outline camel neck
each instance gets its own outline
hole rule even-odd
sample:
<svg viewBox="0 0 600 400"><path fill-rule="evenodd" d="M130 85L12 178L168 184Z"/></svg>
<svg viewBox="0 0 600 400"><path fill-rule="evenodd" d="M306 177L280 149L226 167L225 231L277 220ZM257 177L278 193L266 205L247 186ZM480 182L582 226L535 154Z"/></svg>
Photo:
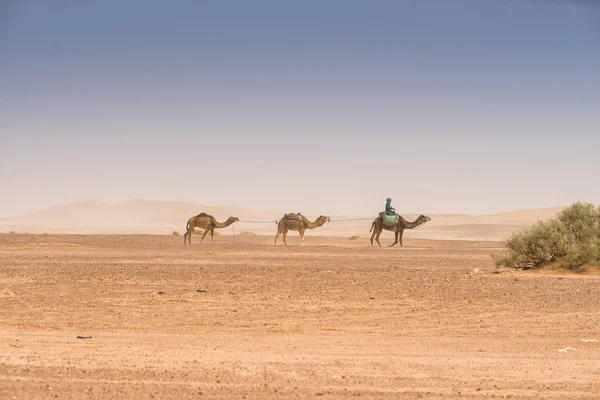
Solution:
<svg viewBox="0 0 600 400"><path fill-rule="evenodd" d="M411 222L406 220L402 217L399 218L401 218L405 229L413 229L423 224L424 221L420 220L420 218L418 218L414 221Z"/></svg>
<svg viewBox="0 0 600 400"><path fill-rule="evenodd" d="M231 225L232 221L228 220L222 223L218 222L215 222L215 226L218 228L223 228L228 226Z"/></svg>
<svg viewBox="0 0 600 400"><path fill-rule="evenodd" d="M303 215L303 218L307 226L307 228L312 229L317 228L323 225L325 223L318 220L314 221L314 222L309 220L305 217Z"/></svg>

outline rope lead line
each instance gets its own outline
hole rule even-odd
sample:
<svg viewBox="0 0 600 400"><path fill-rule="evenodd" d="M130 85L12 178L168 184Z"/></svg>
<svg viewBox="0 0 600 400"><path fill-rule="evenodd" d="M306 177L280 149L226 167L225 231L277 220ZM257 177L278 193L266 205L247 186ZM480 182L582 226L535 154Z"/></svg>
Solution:
<svg viewBox="0 0 600 400"><path fill-rule="evenodd" d="M374 219L372 218L361 218L359 219L355 219L337 220L331 220L331 223L340 223L347 222L364 221L371 221Z"/></svg>
<svg viewBox="0 0 600 400"><path fill-rule="evenodd" d="M348 222L367 221L371 221L374 219L372 218L358 218L360 219L356 219L336 220L331 220L330 223L341 223ZM264 224L271 223L278 224L279 220L265 221L250 221L240 220L239 223L247 223Z"/></svg>

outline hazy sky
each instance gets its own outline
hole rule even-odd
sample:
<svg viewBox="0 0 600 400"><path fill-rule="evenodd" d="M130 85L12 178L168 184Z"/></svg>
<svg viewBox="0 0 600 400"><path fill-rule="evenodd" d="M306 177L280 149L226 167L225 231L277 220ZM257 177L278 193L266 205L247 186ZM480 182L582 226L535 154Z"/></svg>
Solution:
<svg viewBox="0 0 600 400"><path fill-rule="evenodd" d="M137 198L153 200L182 200L208 205L233 205L320 214L374 214L391 195L399 212L491 213L505 210L563 205L579 200L600 203L600 9L592 1L462 0L281 1L21 0L0 0L0 217L22 214L52 205L85 200L122 201Z"/></svg>

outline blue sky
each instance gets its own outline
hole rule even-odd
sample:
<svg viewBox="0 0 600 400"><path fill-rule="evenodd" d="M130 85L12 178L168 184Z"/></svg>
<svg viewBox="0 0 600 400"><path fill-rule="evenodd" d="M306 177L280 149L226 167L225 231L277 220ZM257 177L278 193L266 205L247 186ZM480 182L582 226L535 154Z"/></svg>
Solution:
<svg viewBox="0 0 600 400"><path fill-rule="evenodd" d="M333 214L371 214L383 206L385 197L392 196L397 209L404 212L489 213L514 209L563 205L579 200L600 203L600 186L593 183L599 172L600 116L600 8L587 1L466 0L378 1L151 1L145 0L63 1L24 0L0 5L0 180L8 196L0 197L0 216L18 215L51 205L86 200L122 201L134 198L189 201L209 205L228 204L241 206Z"/></svg>

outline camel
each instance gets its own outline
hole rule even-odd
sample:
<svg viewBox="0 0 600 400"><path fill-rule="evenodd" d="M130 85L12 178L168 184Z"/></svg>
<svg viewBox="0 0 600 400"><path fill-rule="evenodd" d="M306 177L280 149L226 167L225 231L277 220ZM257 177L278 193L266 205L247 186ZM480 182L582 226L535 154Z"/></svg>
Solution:
<svg viewBox="0 0 600 400"><path fill-rule="evenodd" d="M373 240L375 239L380 247L379 237L384 229L395 233L395 242L389 246L391 247L398 243L402 246L403 232L406 229L413 229L431 220L431 218L423 215L420 215L415 221L411 222L405 220L402 216L398 215L398 220L396 224L392 226L384 226L382 217L378 216L373 222L369 232L373 231L371 238L370 237L371 246L373 246Z"/></svg>
<svg viewBox="0 0 600 400"><path fill-rule="evenodd" d="M229 217L225 222L221 223L217 221L214 217L205 213L202 213L190 218L187 223L186 228L186 232L184 236L184 245L188 240L191 245L191 237L195 227L205 230L201 239L201 243L210 231L212 241L214 244L214 230L217 228L224 228L240 220L236 217Z"/></svg>
<svg viewBox="0 0 600 400"><path fill-rule="evenodd" d="M312 229L323 226L326 222L330 222L330 218L326 216L321 215L313 222L309 221L304 215L297 216L294 213L285 215L279 222L278 225L277 233L274 239L275 246L279 236L282 235L283 242L287 246L286 237L288 231L298 231L300 235L300 246L304 246L304 236L306 229Z"/></svg>

